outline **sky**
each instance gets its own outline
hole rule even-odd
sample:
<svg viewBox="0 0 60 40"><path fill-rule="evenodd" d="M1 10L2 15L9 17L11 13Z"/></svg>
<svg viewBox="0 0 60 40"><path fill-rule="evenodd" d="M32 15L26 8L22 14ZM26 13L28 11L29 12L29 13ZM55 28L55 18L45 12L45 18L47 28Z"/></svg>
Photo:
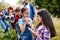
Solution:
<svg viewBox="0 0 60 40"><path fill-rule="evenodd" d="M5 2L12 5L16 5L16 4L18 0L4 0L4 2ZM1 3L2 0L0 0Z"/></svg>

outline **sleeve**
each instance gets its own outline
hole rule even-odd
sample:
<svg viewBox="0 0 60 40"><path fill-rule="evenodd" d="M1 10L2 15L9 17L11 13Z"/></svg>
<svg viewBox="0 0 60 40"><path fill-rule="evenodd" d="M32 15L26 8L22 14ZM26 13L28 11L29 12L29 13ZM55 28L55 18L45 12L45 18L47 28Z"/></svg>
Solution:
<svg viewBox="0 0 60 40"><path fill-rule="evenodd" d="M50 33L47 29L45 30L44 31L44 40L50 40Z"/></svg>
<svg viewBox="0 0 60 40"><path fill-rule="evenodd" d="M18 24L23 24L23 23L22 19L19 19L18 22Z"/></svg>
<svg viewBox="0 0 60 40"><path fill-rule="evenodd" d="M36 14L37 12L37 11L35 7L34 6L35 5L33 5L34 17L38 14Z"/></svg>
<svg viewBox="0 0 60 40"><path fill-rule="evenodd" d="M32 3L32 9L34 14L34 18L36 14L35 11L36 11L34 5Z"/></svg>

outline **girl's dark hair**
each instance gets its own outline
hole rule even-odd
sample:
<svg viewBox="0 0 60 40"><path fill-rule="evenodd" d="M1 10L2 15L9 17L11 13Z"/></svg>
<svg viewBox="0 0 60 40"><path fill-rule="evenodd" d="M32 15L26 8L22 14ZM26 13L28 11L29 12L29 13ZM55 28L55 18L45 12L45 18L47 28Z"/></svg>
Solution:
<svg viewBox="0 0 60 40"><path fill-rule="evenodd" d="M15 10L15 12L20 12L21 10L20 6L19 8L18 6ZM19 16L22 18L22 15Z"/></svg>
<svg viewBox="0 0 60 40"><path fill-rule="evenodd" d="M21 10L22 15L23 13L23 12L27 10L29 8L23 7Z"/></svg>
<svg viewBox="0 0 60 40"><path fill-rule="evenodd" d="M37 14L41 16L42 18L42 20L47 29L49 28L51 36L52 37L56 36L56 31L53 24L52 20L49 13L46 9L40 9ZM38 27L40 25L39 23Z"/></svg>

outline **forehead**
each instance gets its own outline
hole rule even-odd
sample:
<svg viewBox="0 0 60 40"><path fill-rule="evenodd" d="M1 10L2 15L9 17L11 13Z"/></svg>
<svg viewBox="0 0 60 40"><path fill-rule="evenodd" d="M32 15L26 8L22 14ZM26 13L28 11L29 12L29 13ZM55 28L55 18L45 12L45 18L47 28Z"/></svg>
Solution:
<svg viewBox="0 0 60 40"><path fill-rule="evenodd" d="M26 9L25 12L29 12L29 9Z"/></svg>
<svg viewBox="0 0 60 40"><path fill-rule="evenodd" d="M29 10L26 10L25 12L24 10L24 14L29 13Z"/></svg>

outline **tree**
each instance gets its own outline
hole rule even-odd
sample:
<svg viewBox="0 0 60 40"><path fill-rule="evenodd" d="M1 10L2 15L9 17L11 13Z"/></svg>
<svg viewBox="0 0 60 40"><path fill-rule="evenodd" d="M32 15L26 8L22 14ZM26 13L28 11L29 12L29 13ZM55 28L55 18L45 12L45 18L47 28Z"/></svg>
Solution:
<svg viewBox="0 0 60 40"><path fill-rule="evenodd" d="M60 1L58 0L35 0L35 5L38 6L38 9L43 8L45 8L49 10L51 14L55 17L58 16L56 17L60 17Z"/></svg>

